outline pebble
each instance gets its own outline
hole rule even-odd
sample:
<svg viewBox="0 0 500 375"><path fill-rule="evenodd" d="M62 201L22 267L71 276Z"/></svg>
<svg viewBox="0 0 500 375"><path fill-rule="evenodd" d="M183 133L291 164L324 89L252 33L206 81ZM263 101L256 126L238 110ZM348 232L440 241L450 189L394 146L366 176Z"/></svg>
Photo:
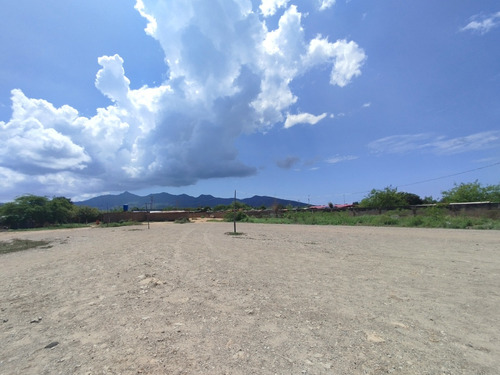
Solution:
<svg viewBox="0 0 500 375"><path fill-rule="evenodd" d="M245 352L241 349L233 355L233 358L236 359L241 359L245 358Z"/></svg>
<svg viewBox="0 0 500 375"><path fill-rule="evenodd" d="M56 341L50 343L43 348L48 349L49 349L54 347L58 345L60 343Z"/></svg>
<svg viewBox="0 0 500 375"><path fill-rule="evenodd" d="M381 337L373 333L367 333L367 339L369 342L378 343L382 343L386 341Z"/></svg>

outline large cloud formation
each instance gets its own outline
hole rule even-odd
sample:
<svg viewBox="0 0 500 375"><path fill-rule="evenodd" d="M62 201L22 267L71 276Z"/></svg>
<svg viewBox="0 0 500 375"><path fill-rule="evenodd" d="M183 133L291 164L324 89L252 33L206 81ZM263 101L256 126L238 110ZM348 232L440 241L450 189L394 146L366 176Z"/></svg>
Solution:
<svg viewBox="0 0 500 375"><path fill-rule="evenodd" d="M208 2L204 0L137 0L136 8L147 21L146 33L158 40L164 51L168 79L157 87L144 87L133 90L123 68L124 61L119 55L98 57L101 68L97 73L95 86L114 103L106 108L98 108L95 116L89 118L80 116L77 110L68 106L57 108L47 101L28 98L19 88L12 91L12 118L6 123L0 121L0 179L2 189L21 192L33 191L74 196L84 192L95 192L141 188L147 186L182 186L196 183L200 179L234 176L248 176L256 173L256 168L239 162L235 141L240 135L258 131L264 132L276 124L283 123L288 110L298 99L289 86L292 81L316 66L330 65L330 84L342 87L358 76L366 55L354 41L338 40L332 43L322 36L306 41L299 11L287 1L263 1L258 9L252 9L251 0L221 0ZM266 25L266 17L282 10L277 29L269 30ZM293 123L318 121L326 115L299 114ZM318 2L318 10L332 6L332 1ZM292 119L288 116L288 128Z"/></svg>

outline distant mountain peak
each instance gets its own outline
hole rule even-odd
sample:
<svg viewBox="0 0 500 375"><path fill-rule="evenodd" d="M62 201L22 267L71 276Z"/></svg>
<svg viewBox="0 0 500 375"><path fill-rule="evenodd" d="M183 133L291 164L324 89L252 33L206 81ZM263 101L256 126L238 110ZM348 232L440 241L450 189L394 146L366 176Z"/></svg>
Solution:
<svg viewBox="0 0 500 375"><path fill-rule="evenodd" d="M84 201L74 202L77 205L84 205L94 207L103 210L121 209L125 204L131 209L137 208L142 209L146 208L151 202L152 197L153 209L163 209L168 207L183 208L214 207L218 205L230 205L234 200L234 198L220 198L209 195L202 194L197 197L193 197L185 194L175 195L163 192L161 193L153 193L146 196L142 196L136 195L125 190L124 192L117 195L113 195L109 194L95 197ZM254 195L254 197L236 200L252 207L270 207L274 204L280 204L284 206L291 205L295 207L302 207L307 205L300 202L271 197Z"/></svg>

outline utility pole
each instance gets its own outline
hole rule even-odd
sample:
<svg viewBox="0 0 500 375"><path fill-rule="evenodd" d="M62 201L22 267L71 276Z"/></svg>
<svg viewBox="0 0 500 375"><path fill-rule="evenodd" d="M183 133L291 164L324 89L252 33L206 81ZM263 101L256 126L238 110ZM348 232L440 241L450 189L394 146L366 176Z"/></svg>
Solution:
<svg viewBox="0 0 500 375"><path fill-rule="evenodd" d="M234 199L233 216L234 230L234 234L236 234L236 189L234 195Z"/></svg>

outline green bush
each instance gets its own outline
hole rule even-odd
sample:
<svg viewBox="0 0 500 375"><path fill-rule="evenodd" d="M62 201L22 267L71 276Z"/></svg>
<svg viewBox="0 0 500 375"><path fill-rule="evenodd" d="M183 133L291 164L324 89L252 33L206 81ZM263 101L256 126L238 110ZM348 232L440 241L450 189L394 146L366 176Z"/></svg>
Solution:
<svg viewBox="0 0 500 375"><path fill-rule="evenodd" d="M50 200L45 197L33 195L25 195L17 198L13 201L0 206L1 225L6 225L13 229L19 229L43 227L53 225L60 225L72 223L86 223L95 221L100 215L99 209L83 206L75 206L70 199L63 197L55 197Z"/></svg>
<svg viewBox="0 0 500 375"><path fill-rule="evenodd" d="M80 223L88 223L95 222L100 216L100 211L96 208L91 207L87 206L76 206L75 219Z"/></svg>
<svg viewBox="0 0 500 375"><path fill-rule="evenodd" d="M413 216L415 217L408 218L408 219L405 226L412 227L416 227L423 226L424 224L424 219L420 216Z"/></svg>
<svg viewBox="0 0 500 375"><path fill-rule="evenodd" d="M249 218L247 214L242 211L237 211L236 214L236 221L240 222L244 222L249 221ZM235 220L235 213L233 212L227 212L224 216L224 221L231 222Z"/></svg>
<svg viewBox="0 0 500 375"><path fill-rule="evenodd" d="M462 183L458 185L456 184L452 189L442 192L442 202L447 203L474 202L485 201L500 202L500 185L492 185L482 186L477 180L472 183Z"/></svg>
<svg viewBox="0 0 500 375"><path fill-rule="evenodd" d="M384 214L386 215L382 215L378 216L379 221L380 225L393 226L398 224L399 222L399 217L398 217L395 215L390 215Z"/></svg>
<svg viewBox="0 0 500 375"><path fill-rule="evenodd" d="M408 193L398 193L396 188L387 187L382 190L372 189L368 196L363 199L360 203L361 207L382 209L383 208L389 208L405 206L410 204L405 200L405 194L411 195Z"/></svg>
<svg viewBox="0 0 500 375"><path fill-rule="evenodd" d="M313 212L307 211L289 212L280 218L272 217L262 218L248 217L245 221L260 223L295 224L316 225L347 225L384 226L414 227L433 228L456 228L465 229L469 228L478 229L500 229L500 220L484 217L479 218L464 216L452 216L445 214L446 211L440 207L429 207L420 215L414 216L412 210L401 210L391 211L382 215L363 215L353 216L348 212Z"/></svg>

